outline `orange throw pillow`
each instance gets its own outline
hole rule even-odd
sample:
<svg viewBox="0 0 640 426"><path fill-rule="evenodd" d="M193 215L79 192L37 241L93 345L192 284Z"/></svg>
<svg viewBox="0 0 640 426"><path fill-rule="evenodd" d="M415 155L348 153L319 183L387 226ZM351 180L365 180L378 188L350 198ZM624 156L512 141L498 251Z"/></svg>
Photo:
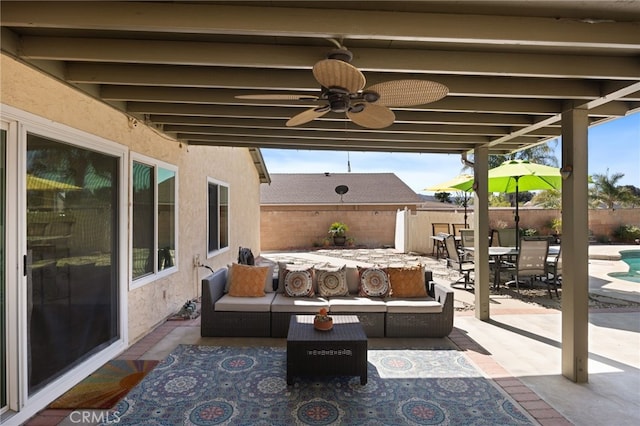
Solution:
<svg viewBox="0 0 640 426"><path fill-rule="evenodd" d="M422 266L418 265L419 266L405 267L389 267L385 269L389 277L392 297L403 297L407 298L422 297L428 297L425 284L424 270Z"/></svg>
<svg viewBox="0 0 640 426"><path fill-rule="evenodd" d="M235 263L231 265L229 291L229 296L240 297L260 297L265 296L265 282L269 269L268 265L264 267L236 264Z"/></svg>

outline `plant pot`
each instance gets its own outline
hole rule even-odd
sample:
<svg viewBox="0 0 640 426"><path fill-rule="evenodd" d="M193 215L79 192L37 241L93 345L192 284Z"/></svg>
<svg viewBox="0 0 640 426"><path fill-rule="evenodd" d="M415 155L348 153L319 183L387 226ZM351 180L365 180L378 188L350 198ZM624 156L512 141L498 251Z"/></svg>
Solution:
<svg viewBox="0 0 640 426"><path fill-rule="evenodd" d="M344 236L334 236L333 238L333 242L335 246L344 246L346 243L346 237Z"/></svg>
<svg viewBox="0 0 640 426"><path fill-rule="evenodd" d="M328 331L332 329L333 327L333 322L332 318L327 318L329 319L322 320L318 320L314 319L314 328L321 331Z"/></svg>

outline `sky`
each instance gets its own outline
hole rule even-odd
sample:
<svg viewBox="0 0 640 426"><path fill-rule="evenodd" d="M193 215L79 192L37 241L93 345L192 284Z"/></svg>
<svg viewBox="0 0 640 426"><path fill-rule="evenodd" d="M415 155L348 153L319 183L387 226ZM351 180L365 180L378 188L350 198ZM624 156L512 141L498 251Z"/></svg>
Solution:
<svg viewBox="0 0 640 426"><path fill-rule="evenodd" d="M269 173L348 173L348 162L353 173L393 172L415 192L425 194L434 194L424 188L447 181L462 172L462 165L459 154L433 154L327 151L322 151L271 149L261 149ZM633 185L640 188L640 112L589 128L588 174L606 174L623 173L624 177L619 181L619 185ZM559 165L561 156L561 144L557 143L555 150Z"/></svg>

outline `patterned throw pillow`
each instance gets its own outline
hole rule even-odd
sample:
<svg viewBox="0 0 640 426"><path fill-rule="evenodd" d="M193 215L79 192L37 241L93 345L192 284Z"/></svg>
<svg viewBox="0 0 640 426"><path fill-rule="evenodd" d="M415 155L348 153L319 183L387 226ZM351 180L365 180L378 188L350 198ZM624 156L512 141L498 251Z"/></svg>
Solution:
<svg viewBox="0 0 640 426"><path fill-rule="evenodd" d="M319 295L323 297L342 296L347 296L349 293L346 278L346 264L342 268L335 268L317 269L316 271Z"/></svg>
<svg viewBox="0 0 640 426"><path fill-rule="evenodd" d="M261 267L236 264L231 264L228 296L241 297L260 297L265 296L265 282L269 271L269 267Z"/></svg>
<svg viewBox="0 0 640 426"><path fill-rule="evenodd" d="M269 293L275 291L273 287L274 286L273 279L273 273L276 265L257 265L259 266L268 267L269 269L266 275L265 281L265 285L264 289L265 293ZM228 294L229 290L230 284L232 280L233 269L232 268L232 263L227 265L228 270L227 281L225 285L224 292Z"/></svg>
<svg viewBox="0 0 640 426"><path fill-rule="evenodd" d="M408 298L423 297L427 297L425 282L424 269L421 264L416 266L406 267L387 267L386 271L389 277L392 297L403 297Z"/></svg>
<svg viewBox="0 0 640 426"><path fill-rule="evenodd" d="M358 269L360 278L360 282L359 295L365 297L384 297L388 296L390 292L389 279L387 274L383 269L377 268L363 268L359 267Z"/></svg>
<svg viewBox="0 0 640 426"><path fill-rule="evenodd" d="M313 282L313 277L314 269L312 267L304 270L292 270L286 269L284 273L284 289L287 296L294 297L314 297Z"/></svg>

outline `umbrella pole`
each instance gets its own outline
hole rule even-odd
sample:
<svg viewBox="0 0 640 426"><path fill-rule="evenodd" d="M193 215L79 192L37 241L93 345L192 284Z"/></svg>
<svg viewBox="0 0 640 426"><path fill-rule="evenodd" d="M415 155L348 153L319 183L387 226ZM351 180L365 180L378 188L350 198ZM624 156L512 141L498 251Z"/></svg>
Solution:
<svg viewBox="0 0 640 426"><path fill-rule="evenodd" d="M516 181L515 202L515 223L516 227L515 231L516 235L515 238L516 250L518 250L519 246L519 209L518 204L519 186L518 182L519 180L519 176L514 177Z"/></svg>
<svg viewBox="0 0 640 426"><path fill-rule="evenodd" d="M466 192L465 191L464 202L464 227L467 228L467 217L468 219L467 213L468 197Z"/></svg>

